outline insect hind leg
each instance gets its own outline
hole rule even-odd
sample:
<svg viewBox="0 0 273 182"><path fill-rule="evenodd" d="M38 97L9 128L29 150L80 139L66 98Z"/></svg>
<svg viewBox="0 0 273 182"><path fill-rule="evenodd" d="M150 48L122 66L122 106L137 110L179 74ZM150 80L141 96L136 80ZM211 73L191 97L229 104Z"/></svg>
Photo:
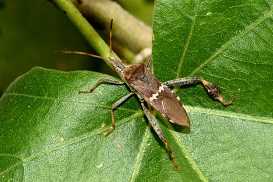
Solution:
<svg viewBox="0 0 273 182"><path fill-rule="evenodd" d="M180 78L172 80L167 81L162 84L171 87L180 86L178 87L185 86L189 86L198 84L202 84L202 85L207 92L209 96L223 104L225 106L232 104L232 101L226 101L222 95L220 93L220 89L214 84L200 77L183 77L185 78Z"/></svg>
<svg viewBox="0 0 273 182"><path fill-rule="evenodd" d="M156 134L163 143L167 152L168 152L169 157L173 164L176 169L179 169L179 167L176 162L174 154L169 145L167 140L164 135L162 130L159 125L156 118L155 117L149 110L145 105L144 102L141 102L141 105L143 109L144 113L145 114L147 118L149 123L155 132Z"/></svg>

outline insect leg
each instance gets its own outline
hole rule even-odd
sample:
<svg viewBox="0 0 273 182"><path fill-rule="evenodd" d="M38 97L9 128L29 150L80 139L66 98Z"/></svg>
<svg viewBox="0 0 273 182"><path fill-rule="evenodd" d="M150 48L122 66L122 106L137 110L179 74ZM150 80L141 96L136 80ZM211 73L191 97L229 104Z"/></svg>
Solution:
<svg viewBox="0 0 273 182"><path fill-rule="evenodd" d="M172 80L167 81L162 84L170 87L179 86L189 86L198 84L202 84L205 89L209 95L211 97L215 100L217 100L225 106L231 105L232 101L225 101L223 97L220 93L220 91L219 87L218 87L212 83L209 82L200 77L183 77L185 78L180 78Z"/></svg>
<svg viewBox="0 0 273 182"><path fill-rule="evenodd" d="M167 81L163 83L165 85L171 87L180 86L178 87L184 86L188 86L198 84L202 82L202 78L198 77L183 77L185 78L180 78L172 80Z"/></svg>
<svg viewBox="0 0 273 182"><path fill-rule="evenodd" d="M96 82L94 86L93 86L87 91L79 91L79 93L92 93L99 85L104 84L120 85L124 84L124 82L112 79L105 78L101 78L103 79L100 79Z"/></svg>
<svg viewBox="0 0 273 182"><path fill-rule="evenodd" d="M164 135L162 130L159 125L156 118L155 117L148 109L145 105L144 102L141 102L141 105L143 109L144 113L146 116L148 120L148 121L155 132L159 138L163 143L165 146L165 148L168 153L170 159L175 167L176 168L178 168L178 165L176 163L175 157L169 145L167 140Z"/></svg>
<svg viewBox="0 0 273 182"><path fill-rule="evenodd" d="M104 132L104 135L109 135L115 128L115 121L114 110L120 106L120 105L126 101L133 95L135 94L132 92L122 97L114 103L112 104L111 113L112 125L109 129L108 127Z"/></svg>

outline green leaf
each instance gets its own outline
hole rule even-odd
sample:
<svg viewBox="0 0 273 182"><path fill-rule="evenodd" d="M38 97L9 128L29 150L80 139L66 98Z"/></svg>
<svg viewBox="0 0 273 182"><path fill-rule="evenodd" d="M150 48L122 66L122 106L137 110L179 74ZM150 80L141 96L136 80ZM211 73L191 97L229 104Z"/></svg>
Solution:
<svg viewBox="0 0 273 182"><path fill-rule="evenodd" d="M179 94L185 104L189 105L190 117L192 124L191 134L186 135L175 132L171 132L179 142L190 154L189 158L195 161L203 176L212 181L268 181L272 180L273 162L272 156L273 148L272 138L273 132L273 65L272 60L273 50L273 2L266 0L253 0L235 1L223 0L217 1L161 0L156 2L154 21L154 35L153 58L156 75L163 81L180 77L198 75L217 84L222 90L224 95L228 98L234 98L234 104L228 108L224 108L219 104L211 101L201 87L180 90Z"/></svg>
<svg viewBox="0 0 273 182"><path fill-rule="evenodd" d="M135 99L131 100L116 111L117 127L107 138L102 134L103 128L111 125L111 104L119 98L128 93L127 89L122 86L101 85L91 94L79 94L78 91L88 89L99 79L110 76L92 72L64 72L49 70L41 68L35 68L16 80L8 89L0 100L0 179L5 182L12 179L16 181L47 181L51 179L55 181L141 181L145 180L154 181L165 179L165 181L192 178L197 178L196 172L191 168L191 164L185 158L182 149L177 148L177 161L183 165L183 174L175 171L164 149L155 138L144 120L143 113Z"/></svg>

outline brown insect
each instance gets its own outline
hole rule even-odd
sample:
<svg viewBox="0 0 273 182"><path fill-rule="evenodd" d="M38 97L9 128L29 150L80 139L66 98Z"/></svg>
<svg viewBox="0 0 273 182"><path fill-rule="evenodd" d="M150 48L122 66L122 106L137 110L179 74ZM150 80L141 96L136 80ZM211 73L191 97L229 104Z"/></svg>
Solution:
<svg viewBox="0 0 273 182"><path fill-rule="evenodd" d="M170 89L173 87L190 86L188 85L202 84L207 92L213 99L217 100L226 106L231 104L231 102L226 102L220 94L219 88L213 84L199 77L190 77L180 78L161 83L153 74L151 68L151 58L146 63L138 64L126 65L117 59L112 57L109 57L112 69L119 75L122 81L118 81L113 79L104 79L98 80L96 84L88 91L80 91L80 93L91 93L101 84L115 84L117 85L126 84L129 88L131 92L112 104L112 108L111 112L112 116L112 126L105 131L107 135L113 131L115 127L115 123L114 110L118 107L133 95L138 97L143 110L150 124L158 136L164 144L171 159L176 166L173 154L155 116L151 112L150 108L152 108L160 113L165 118L172 123L188 128L190 127L189 119L185 110L181 103L180 98ZM102 57L89 53L78 51L62 51L67 54L76 54L85 55L102 59ZM112 45L111 40L112 35L110 31L110 50ZM113 20L111 20L110 29L112 29Z"/></svg>
<svg viewBox="0 0 273 182"><path fill-rule="evenodd" d="M180 125L184 127L189 127L190 125L188 117L184 108L175 95L166 85L159 83L161 82L157 79L155 77L147 66L143 64L135 64L129 66L124 69L124 77L128 83L136 92L140 97L144 99L146 103L147 103L160 113L163 117L167 118L171 122Z"/></svg>

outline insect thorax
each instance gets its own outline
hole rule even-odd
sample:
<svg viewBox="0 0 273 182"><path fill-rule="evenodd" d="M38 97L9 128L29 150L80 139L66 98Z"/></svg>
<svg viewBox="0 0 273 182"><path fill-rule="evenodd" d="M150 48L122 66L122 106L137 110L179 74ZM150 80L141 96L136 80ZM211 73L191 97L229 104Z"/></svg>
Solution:
<svg viewBox="0 0 273 182"><path fill-rule="evenodd" d="M160 112L164 117L168 118L172 122L184 126L189 126L188 118L186 112L179 101L176 97L167 86L161 84L159 80L147 69L146 65L142 64L135 64L129 66L124 69L124 77L128 83L130 87L131 87L135 90L137 95L139 95L150 105L156 110Z"/></svg>
<svg viewBox="0 0 273 182"><path fill-rule="evenodd" d="M152 94L156 92L161 84L160 84L159 80L157 80L147 68L146 65L142 64L134 64L127 66L124 70L124 77L130 86L132 87L142 95L146 97L150 97Z"/></svg>

